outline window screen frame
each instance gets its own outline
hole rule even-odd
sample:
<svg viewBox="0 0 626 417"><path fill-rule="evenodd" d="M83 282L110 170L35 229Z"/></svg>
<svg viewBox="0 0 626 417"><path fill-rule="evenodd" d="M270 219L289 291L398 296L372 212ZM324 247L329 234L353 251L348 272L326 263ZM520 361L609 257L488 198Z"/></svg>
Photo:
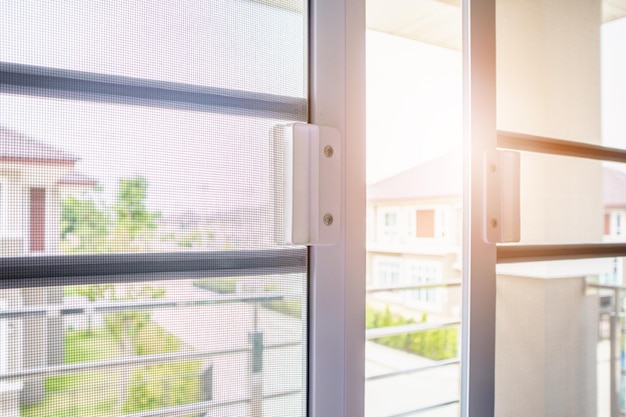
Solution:
<svg viewBox="0 0 626 417"><path fill-rule="evenodd" d="M538 153L626 163L626 150L565 140L497 130L496 111L496 0L464 0L463 7L464 148L463 291L461 370L461 417L494 416L495 388L496 288L496 264L542 261L557 261L607 257L626 257L626 243L612 243L513 245L488 244L482 238L485 221L483 207L485 199L483 156L486 151L492 151L497 148Z"/></svg>
<svg viewBox="0 0 626 417"><path fill-rule="evenodd" d="M361 1L331 0L309 0L309 122L334 126L342 132L344 180L341 186L344 211L341 239L336 246L314 248L182 253L76 255L0 258L0 289L38 286L84 284L102 282L121 282L175 278L178 273L210 272L211 276L228 276L234 273L265 274L301 271L309 265L309 303L308 416L345 415L356 416L364 414L365 220L365 3ZM0 93L148 106L264 117L299 114L307 104L305 99L139 79L0 62Z"/></svg>

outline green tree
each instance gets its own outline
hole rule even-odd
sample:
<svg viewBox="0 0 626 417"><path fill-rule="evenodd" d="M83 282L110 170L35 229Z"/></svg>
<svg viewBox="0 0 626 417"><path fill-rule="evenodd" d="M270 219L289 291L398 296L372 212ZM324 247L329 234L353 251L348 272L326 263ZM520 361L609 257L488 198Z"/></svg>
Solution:
<svg viewBox="0 0 626 417"><path fill-rule="evenodd" d="M156 220L161 216L160 212L152 212L147 210L145 202L147 196L148 182L142 175L129 178L123 178L119 180L119 189L115 203L112 207L108 207L104 204L97 204L93 197L81 198L70 196L62 200L61 227L61 238L63 251L67 253L89 253L122 252L134 250L131 243L141 235L157 228Z"/></svg>
<svg viewBox="0 0 626 417"><path fill-rule="evenodd" d="M62 246L64 251L70 253L97 253L107 251L107 238L109 234L110 226L110 219L105 210L98 207L92 198L80 199L70 196L61 201L61 232Z"/></svg>
<svg viewBox="0 0 626 417"><path fill-rule="evenodd" d="M147 195L148 182L146 178L142 176L136 176L132 178L124 178L119 180L119 189L116 203L113 208L116 215L116 229L132 241L142 232L155 230L157 226L156 221L160 216L160 212L149 212L145 206L145 202Z"/></svg>

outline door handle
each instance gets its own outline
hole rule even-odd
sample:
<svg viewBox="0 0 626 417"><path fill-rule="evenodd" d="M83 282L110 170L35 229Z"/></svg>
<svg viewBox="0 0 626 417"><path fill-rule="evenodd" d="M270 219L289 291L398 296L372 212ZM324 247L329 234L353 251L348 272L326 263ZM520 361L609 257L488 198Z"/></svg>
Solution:
<svg viewBox="0 0 626 417"><path fill-rule="evenodd" d="M275 164L279 169L275 178L276 194L282 196L282 202L277 201L282 211L282 221L279 225L279 243L291 245L333 245L339 241L342 220L341 199L342 176L341 163L342 159L340 134L337 128L301 123L277 126L274 132L274 149L278 159Z"/></svg>
<svg viewBox="0 0 626 417"><path fill-rule="evenodd" d="M520 242L520 156L519 152L498 150L493 149L485 152L484 157L483 187L484 203L483 230L484 240L488 243Z"/></svg>

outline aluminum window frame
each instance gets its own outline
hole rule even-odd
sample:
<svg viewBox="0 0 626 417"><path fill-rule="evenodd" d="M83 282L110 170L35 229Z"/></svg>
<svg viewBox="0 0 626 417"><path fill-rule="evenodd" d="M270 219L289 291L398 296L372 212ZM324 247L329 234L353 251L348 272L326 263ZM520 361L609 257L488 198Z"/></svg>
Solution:
<svg viewBox="0 0 626 417"><path fill-rule="evenodd" d="M313 58L310 64L310 123L337 127L342 134L342 162L344 182L341 186L342 204L343 209L340 241L336 246L310 248L310 267L309 318L309 417L340 416L364 416L365 350L365 253L366 235L365 154L365 2L361 0L312 0L310 6L310 53Z"/></svg>
<svg viewBox="0 0 626 417"><path fill-rule="evenodd" d="M463 12L464 140L464 186L463 295L461 369L461 417L494 417L495 378L496 264L502 263L543 261L626 256L626 244L602 243L591 244L541 245L503 245L487 244L482 240L483 218L482 156L485 151L500 148L605 161L626 162L626 150L617 149L564 140L500 131L496 131L496 0L464 0L462 4Z"/></svg>
<svg viewBox="0 0 626 417"><path fill-rule="evenodd" d="M341 240L336 246L311 248L309 252L309 353L308 416L358 416L364 414L365 316L365 1L311 0L309 5L310 59L310 76L309 113L311 122L337 127L343 135L345 182L341 185L344 211ZM278 115L297 115L307 103L307 99L279 96L106 75L6 63L0 63L0 92L4 93L139 105L274 118ZM275 261L295 256L295 270L306 269L307 259L289 249L265 251L210 252L190 254L148 254L162 259L137 260L133 255L26 257L0 259L0 287L5 288L95 282L174 278L178 272L207 272L219 276L242 272L264 274L288 266Z"/></svg>

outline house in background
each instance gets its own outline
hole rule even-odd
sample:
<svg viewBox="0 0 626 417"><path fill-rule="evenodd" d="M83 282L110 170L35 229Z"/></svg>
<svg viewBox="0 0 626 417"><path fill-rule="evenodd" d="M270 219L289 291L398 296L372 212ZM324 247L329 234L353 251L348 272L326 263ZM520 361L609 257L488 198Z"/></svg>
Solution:
<svg viewBox="0 0 626 417"><path fill-rule="evenodd" d="M462 162L460 153L450 153L368 186L367 205L368 234L367 239L367 283L369 287L385 287L448 282L461 279L462 181ZM438 288L378 293L369 296L368 302L381 305L389 304L396 311L408 314L415 311L428 313L430 317L443 319L460 316L461 292L460 287ZM626 242L626 174L608 167L603 168L604 242ZM624 258L613 258L613 271L607 273L607 268L598 271L598 279L601 283L614 284L626 282Z"/></svg>
<svg viewBox="0 0 626 417"><path fill-rule="evenodd" d="M605 167L603 173L604 207L604 233L603 240L607 243L613 243L626 242L626 173ZM624 266L625 258L613 258L613 273L601 275L599 279L601 283L612 284L621 284L626 283L624 272L626 269Z"/></svg>
<svg viewBox="0 0 626 417"><path fill-rule="evenodd" d="M460 153L450 153L368 186L367 193L367 283L369 287L401 286L447 282L461 279L460 261L462 212L462 162ZM368 302L374 304L392 304L395 311L414 311L425 312L432 316L443 318L460 315L461 297L460 287L443 287L414 290L380 293L370 296Z"/></svg>
<svg viewBox="0 0 626 417"><path fill-rule="evenodd" d="M63 150L54 147L10 129L0 126L0 256L7 257L56 254L59 250L61 211L61 201L66 195L96 186L96 181L75 171L75 165L79 158ZM0 320L0 374L21 368L63 363L63 354L62 327L62 317L34 317L16 321ZM0 382L0 415L10 417L19 415L19 403L35 403L44 397L43 380L34 379L27 382L10 383ZM3 291L4 297L0 299L0 309L21 306L63 303L62 287L28 288Z"/></svg>
<svg viewBox="0 0 626 417"><path fill-rule="evenodd" d="M64 194L73 192L77 188L96 186L96 181L73 170L79 158L67 152L23 135L18 132L0 126L0 256L13 256L57 253L59 249L60 223L60 202Z"/></svg>

